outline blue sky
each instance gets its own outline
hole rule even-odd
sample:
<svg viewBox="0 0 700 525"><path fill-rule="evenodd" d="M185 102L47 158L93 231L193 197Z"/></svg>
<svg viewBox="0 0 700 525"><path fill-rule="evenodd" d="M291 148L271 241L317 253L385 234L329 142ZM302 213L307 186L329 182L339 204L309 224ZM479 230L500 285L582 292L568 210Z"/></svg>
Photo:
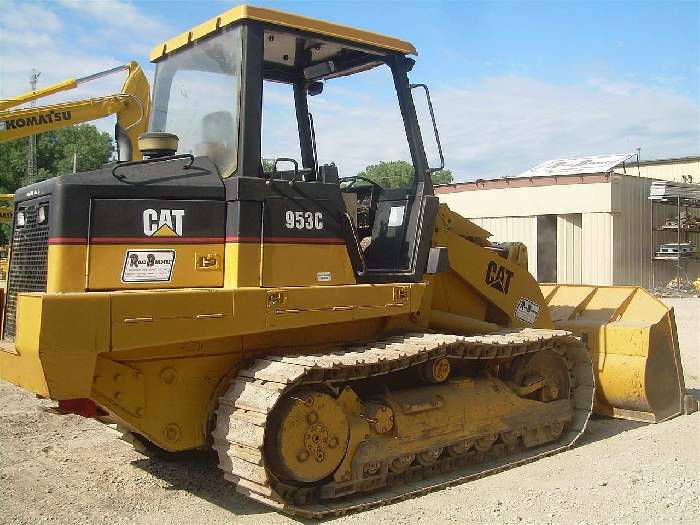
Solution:
<svg viewBox="0 0 700 525"><path fill-rule="evenodd" d="M310 1L306 2L258 2L254 4L329 20L398 37L412 42L419 49L420 59L414 71L433 83L452 82L456 78L478 78L485 75L523 74L560 83L578 82L594 75L612 76L623 79L665 84L672 83L681 93L698 96L700 54L698 2L376 2ZM154 16L162 14L164 6L177 6L167 18L170 23L184 29L197 19L215 16L230 2L158 2L141 3L144 10Z"/></svg>
<svg viewBox="0 0 700 525"><path fill-rule="evenodd" d="M413 42L419 50L418 64L411 75L412 81L427 82L431 86L448 165L459 179L514 175L550 158L619 153L641 147L643 158L700 155L700 2L618 2L258 2L254 3L396 36ZM57 0L50 2L0 0L0 97L24 91L31 66L43 71L41 81L48 83L101 70L134 59L147 65L147 53L155 44L233 6L236 2L91 1ZM105 84L62 97L94 96L99 89L112 91L120 86L117 78L116 86ZM114 121L108 119L99 126L110 131Z"/></svg>

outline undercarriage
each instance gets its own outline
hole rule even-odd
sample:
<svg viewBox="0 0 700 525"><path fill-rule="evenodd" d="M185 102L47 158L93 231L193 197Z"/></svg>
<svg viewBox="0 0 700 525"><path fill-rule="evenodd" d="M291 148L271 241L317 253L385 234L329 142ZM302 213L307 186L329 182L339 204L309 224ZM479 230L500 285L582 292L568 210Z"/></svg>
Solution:
<svg viewBox="0 0 700 525"><path fill-rule="evenodd" d="M539 458L571 446L583 431L592 409L594 382L589 354L578 340L563 331L530 329L467 337L441 334L407 334L368 344L349 347L298 349L298 353L266 356L239 373L219 403L213 442L227 479L234 482L238 491L288 513L317 518L381 505L455 483L476 478Z"/></svg>

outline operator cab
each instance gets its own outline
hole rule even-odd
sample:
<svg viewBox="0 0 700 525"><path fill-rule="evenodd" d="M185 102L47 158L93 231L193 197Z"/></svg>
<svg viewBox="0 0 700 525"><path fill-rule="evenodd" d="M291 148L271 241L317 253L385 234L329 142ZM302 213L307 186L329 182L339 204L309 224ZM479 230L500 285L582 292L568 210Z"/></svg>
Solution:
<svg viewBox="0 0 700 525"><path fill-rule="evenodd" d="M416 114L407 75L415 62L406 55L417 53L411 44L389 37L266 9L240 6L156 48L150 57L157 63L150 131L175 133L180 138L180 153L209 157L217 167L227 190L227 240L254 239L264 243L345 245L355 282L414 282L420 280L425 270L437 205ZM401 170L395 177L379 177L368 168L384 162ZM289 277L277 282L271 270L266 281L263 268L262 286L289 284ZM362 101L364 96L368 105L347 103L352 98ZM280 115L292 116L293 127ZM283 265L269 256L267 264Z"/></svg>

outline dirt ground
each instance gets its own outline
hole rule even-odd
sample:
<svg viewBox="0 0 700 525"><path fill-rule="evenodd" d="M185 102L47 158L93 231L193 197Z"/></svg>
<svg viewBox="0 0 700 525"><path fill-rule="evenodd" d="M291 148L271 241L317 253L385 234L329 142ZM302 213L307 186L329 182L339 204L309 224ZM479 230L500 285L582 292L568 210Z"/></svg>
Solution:
<svg viewBox="0 0 700 525"><path fill-rule="evenodd" d="M199 454L174 462L155 461L137 454L107 426L76 416L61 416L40 410L51 403L39 400L9 384L0 382L0 523L162 523L251 524L291 523L295 521L237 495L222 477L211 454ZM496 475L386 507L329 521L329 523L390 523L394 525L414 523L617 523L700 522L700 412L657 425L594 418L580 444L571 451ZM700 299L668 299L676 310L687 387L700 398Z"/></svg>

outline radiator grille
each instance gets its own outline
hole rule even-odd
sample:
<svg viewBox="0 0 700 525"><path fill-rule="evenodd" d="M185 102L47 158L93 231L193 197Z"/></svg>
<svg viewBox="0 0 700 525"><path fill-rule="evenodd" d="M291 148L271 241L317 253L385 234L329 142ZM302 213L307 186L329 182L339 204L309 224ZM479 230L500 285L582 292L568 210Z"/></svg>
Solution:
<svg viewBox="0 0 700 525"><path fill-rule="evenodd" d="M18 227L14 225L11 249L11 257L8 275L4 317L3 338L11 340L15 340L16 322L17 294L25 292L45 292L47 284L47 267L49 228L48 221L42 225L37 222L37 215L38 203L28 203L19 206L17 210L25 213L26 221L24 227Z"/></svg>

